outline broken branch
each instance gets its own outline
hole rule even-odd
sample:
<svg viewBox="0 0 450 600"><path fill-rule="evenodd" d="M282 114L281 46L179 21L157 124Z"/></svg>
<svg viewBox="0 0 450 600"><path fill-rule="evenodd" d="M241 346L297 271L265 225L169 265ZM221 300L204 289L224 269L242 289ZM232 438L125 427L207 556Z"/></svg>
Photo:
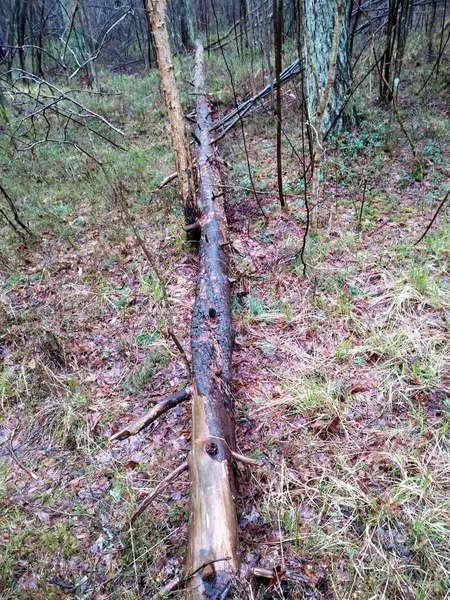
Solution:
<svg viewBox="0 0 450 600"><path fill-rule="evenodd" d="M131 524L140 516L149 505L156 496L162 491L174 480L181 474L188 469L188 465L187 461L184 461L158 484L139 506L137 510L133 514L130 519Z"/></svg>
<svg viewBox="0 0 450 600"><path fill-rule="evenodd" d="M179 391L162 399L158 402L146 413L139 418L111 436L109 441L124 440L131 436L135 435L147 427L163 414L191 397L191 389L187 387Z"/></svg>

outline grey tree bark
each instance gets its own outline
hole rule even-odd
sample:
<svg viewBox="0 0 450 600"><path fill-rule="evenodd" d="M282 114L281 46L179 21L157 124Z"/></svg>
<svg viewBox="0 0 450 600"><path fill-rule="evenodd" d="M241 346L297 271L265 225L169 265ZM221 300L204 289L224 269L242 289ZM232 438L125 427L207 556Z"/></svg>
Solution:
<svg viewBox="0 0 450 600"><path fill-rule="evenodd" d="M303 27L306 64L306 84L308 100L308 110L312 125L316 126L319 107L324 96L328 96L324 110L322 121L322 136L328 131L338 114L352 81L350 64L349 41L349 27L351 4L351 0L342 0L342 18L338 17L339 0L324 0L320 2L313 0L303 0ZM335 72L331 86L328 91L331 58L334 33L339 20L340 28ZM354 109L346 109L337 125L351 126L355 119Z"/></svg>
<svg viewBox="0 0 450 600"><path fill-rule="evenodd" d="M186 226L194 225L197 221L197 206L193 186L193 181L189 147L186 134L184 117L176 81L175 72L166 23L166 0L148 0L151 27L161 78L165 102L169 117L171 127L172 139L179 184L181 199L183 204ZM194 242L198 241L199 229L195 227L187 230L187 240Z"/></svg>
<svg viewBox="0 0 450 600"><path fill-rule="evenodd" d="M191 5L190 0L180 0L179 4L180 18L181 39L184 47L189 50L195 47L195 40L193 23L192 18Z"/></svg>

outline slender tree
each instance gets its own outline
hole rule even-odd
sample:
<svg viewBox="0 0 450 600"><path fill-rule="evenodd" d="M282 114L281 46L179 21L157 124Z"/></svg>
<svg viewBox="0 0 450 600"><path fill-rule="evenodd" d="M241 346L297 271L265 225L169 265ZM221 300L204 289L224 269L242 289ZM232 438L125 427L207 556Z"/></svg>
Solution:
<svg viewBox="0 0 450 600"><path fill-rule="evenodd" d="M282 62L281 54L282 50L283 13L283 0L273 0L273 17L274 31L275 53L276 96L277 137L277 178L279 199L281 207L285 207L285 203L283 191L282 158L281 151L282 125L282 111L280 77Z"/></svg>
<svg viewBox="0 0 450 600"><path fill-rule="evenodd" d="M190 228L197 222L197 210L193 187L191 163L185 128L185 122L176 81L175 73L166 22L166 0L149 0L150 21L162 84L165 102L169 117L171 127L172 143L174 151L181 198L184 207L185 225L191 229L187 230L189 240L196 240L198 236L198 228Z"/></svg>
<svg viewBox="0 0 450 600"><path fill-rule="evenodd" d="M350 73L348 49L349 0L331 0L318 4L310 0L301 0L304 46L306 58L305 66L307 101L310 128L313 141L313 169L311 185L311 227L314 231L318 225L319 184L323 150L323 142L324 136L339 111L344 99L346 89L350 82Z"/></svg>
<svg viewBox="0 0 450 600"><path fill-rule="evenodd" d="M384 50L381 56L379 72L380 72L380 99L391 103L393 95L393 79L395 59L395 48L398 35L398 19L402 4L402 0L390 0L389 5L389 9Z"/></svg>
<svg viewBox="0 0 450 600"><path fill-rule="evenodd" d="M192 19L191 6L190 0L180 0L179 5L180 16L180 20L181 40L184 47L189 50L195 48L195 39L193 23Z"/></svg>

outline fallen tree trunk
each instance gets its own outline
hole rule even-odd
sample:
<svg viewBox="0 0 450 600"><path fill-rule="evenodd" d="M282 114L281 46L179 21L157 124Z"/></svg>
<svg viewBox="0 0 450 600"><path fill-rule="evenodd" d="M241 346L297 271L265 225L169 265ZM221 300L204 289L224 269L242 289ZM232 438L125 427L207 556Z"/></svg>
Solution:
<svg viewBox="0 0 450 600"><path fill-rule="evenodd" d="M197 157L199 188L198 199L201 205L201 218L200 264L191 327L192 368L193 374L191 451L188 459L190 479L190 512L186 569L186 578L191 597L200 600L225 598L231 586L233 574L239 572L240 558L236 509L234 500L236 490L233 463L235 444L234 404L231 389L231 360L232 348L230 294L230 285L228 277L227 228L223 197L220 186L220 176L210 138L211 119L209 109L203 94L204 81L203 68L203 46L197 41L195 80L197 99L197 118L196 137L198 141Z"/></svg>

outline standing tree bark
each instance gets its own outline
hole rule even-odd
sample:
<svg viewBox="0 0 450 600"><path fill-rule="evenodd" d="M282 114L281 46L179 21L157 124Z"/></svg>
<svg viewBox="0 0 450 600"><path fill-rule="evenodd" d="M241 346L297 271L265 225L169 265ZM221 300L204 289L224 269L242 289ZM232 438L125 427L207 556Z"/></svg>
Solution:
<svg viewBox="0 0 450 600"><path fill-rule="evenodd" d="M24 44L25 46L26 25L27 15L27 4L25 0L18 3L17 16L17 39L18 51L20 67L22 70L26 70L25 57Z"/></svg>
<svg viewBox="0 0 450 600"><path fill-rule="evenodd" d="M147 33L147 59L148 63L147 68L152 68L154 57L155 52L153 42L151 31L151 20L149 8L147 0L142 0L145 16L146 23L147 25L146 29Z"/></svg>
<svg viewBox="0 0 450 600"><path fill-rule="evenodd" d="M283 191L282 156L281 149L282 127L281 92L280 80L280 76L282 64L282 43L283 21L283 0L273 0L273 19L274 31L275 53L276 98L277 135L276 155L277 153L277 177L279 201L282 208L286 207Z"/></svg>
<svg viewBox="0 0 450 600"><path fill-rule="evenodd" d="M86 62L90 55L86 40L84 17L83 9L80 0L60 0L62 15L66 31L65 47L63 57L63 63L68 53L66 49L71 48L71 55L74 56L78 67L85 65L84 69L90 88L96 79L93 65L93 61ZM72 48L72 40L75 42Z"/></svg>
<svg viewBox="0 0 450 600"><path fill-rule="evenodd" d="M351 81L350 60L348 49L348 37L350 0L328 0L317 4L314 0L300 0L301 4L303 42L304 40L306 90L309 125L312 131L313 149L313 168L311 184L311 207L310 214L312 231L318 228L318 213L320 173L322 161L324 135L329 129L338 115Z"/></svg>
<svg viewBox="0 0 450 600"><path fill-rule="evenodd" d="M394 52L398 30L397 22L399 14L399 10L403 0L390 0L385 44L385 48L380 58L380 98L387 102L391 102L393 97L393 81L394 65L395 61Z"/></svg>
<svg viewBox="0 0 450 600"><path fill-rule="evenodd" d="M177 86L168 33L165 20L166 10L166 0L149 0L150 21L162 84L165 102L169 117L171 127L172 143L174 151L176 167L178 174L179 188L184 211L185 223L187 227L194 225L197 220L197 208L193 188L192 171L188 145L185 128L185 122ZM187 230L187 241L198 241L198 228L191 228Z"/></svg>
<svg viewBox="0 0 450 600"><path fill-rule="evenodd" d="M184 47L188 50L194 48L195 44L193 23L192 19L191 6L190 0L180 0L179 4L180 16L180 26L181 40Z"/></svg>
<svg viewBox="0 0 450 600"><path fill-rule="evenodd" d="M334 121L343 103L346 93L349 89L352 81L350 64L349 41L349 29L351 0L324 0L320 3L313 0L300 0L303 5L303 27L306 62L306 81L308 110L311 120L316 129L320 118L322 127L322 134L326 133ZM344 112L343 120L345 125L352 125L354 121L354 116L351 111Z"/></svg>

